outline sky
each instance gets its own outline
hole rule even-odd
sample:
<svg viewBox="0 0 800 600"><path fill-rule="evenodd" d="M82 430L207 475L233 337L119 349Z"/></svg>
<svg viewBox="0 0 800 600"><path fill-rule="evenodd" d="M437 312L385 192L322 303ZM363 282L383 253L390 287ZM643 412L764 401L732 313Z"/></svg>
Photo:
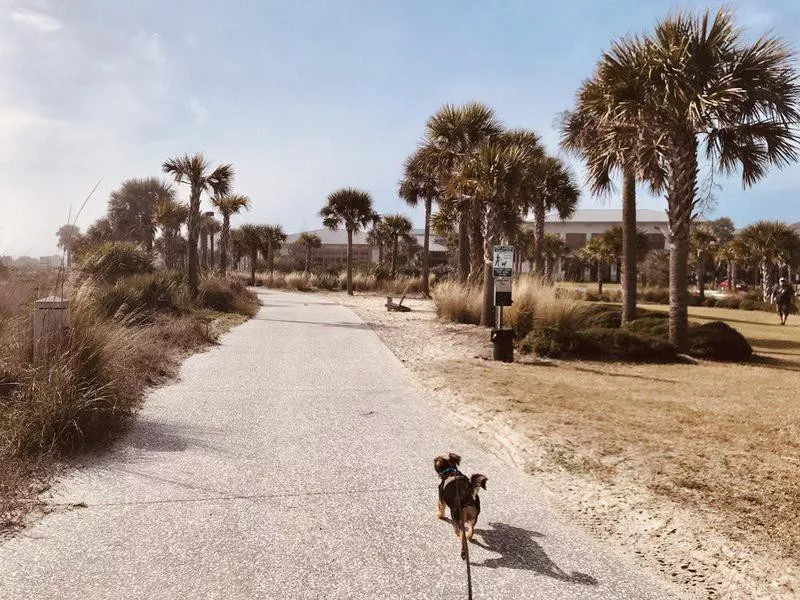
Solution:
<svg viewBox="0 0 800 600"><path fill-rule="evenodd" d="M318 212L330 192L351 185L371 192L378 212L404 212L422 226L422 212L408 208L396 197L403 161L422 139L426 119L444 104L478 100L492 106L505 126L533 128L553 154L559 154L557 116L573 104L576 90L591 73L600 55L618 37L649 31L658 18L678 9L720 8L717 2L663 2L659 0L571 0L564 2L449 0L301 0L0 0L0 254L39 256L56 252L55 232L76 211L99 181L76 224L83 230L105 212L109 194L127 178L159 176L162 161L178 154L203 152L212 163L229 162L236 168L235 192L251 196L253 209L232 222L279 223L289 233L321 227ZM739 227L763 218L800 222L800 165L791 165L745 191L737 178L715 178L717 208L710 216L731 216ZM795 0L747 0L728 2L748 39L770 30L800 50L800 3ZM619 208L619 194L598 199L584 191L581 208ZM641 208L664 208L665 201L640 192ZM565 155L582 186L584 171L579 161Z"/></svg>

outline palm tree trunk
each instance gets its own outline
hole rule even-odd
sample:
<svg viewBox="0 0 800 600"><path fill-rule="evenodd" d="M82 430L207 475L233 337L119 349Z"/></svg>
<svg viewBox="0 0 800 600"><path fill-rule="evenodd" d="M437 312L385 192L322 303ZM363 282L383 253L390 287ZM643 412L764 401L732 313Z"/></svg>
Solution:
<svg viewBox="0 0 800 600"><path fill-rule="evenodd" d="M189 212L188 219L188 247L187 279L190 295L195 298L198 292L198 273L199 269L198 258L198 250L197 246L198 240L199 214L201 189L198 187L193 187L191 191Z"/></svg>
<svg viewBox="0 0 800 600"><path fill-rule="evenodd" d="M484 267L484 238L485 216L485 206L477 200L470 201L470 278L474 281L478 281L483 277Z"/></svg>
<svg viewBox="0 0 800 600"><path fill-rule="evenodd" d="M310 260L311 249L310 245L306 247L305 258L305 273L308 273Z"/></svg>
<svg viewBox="0 0 800 600"><path fill-rule="evenodd" d="M544 275L545 279L549 281L551 278L551 260L547 258L545 258L544 265Z"/></svg>
<svg viewBox="0 0 800 600"><path fill-rule="evenodd" d="M771 265L766 262L762 262L760 266L762 281L762 286L763 302L769 302L772 292L773 285L772 282L772 272Z"/></svg>
<svg viewBox="0 0 800 600"><path fill-rule="evenodd" d="M682 139L678 139L671 149L674 157L670 165L671 176L668 186L668 216L670 232L670 283L669 340L679 351L685 353L688 349L688 262L690 242L690 227L697 183L697 140L691 132L687 132Z"/></svg>
<svg viewBox="0 0 800 600"><path fill-rule="evenodd" d="M494 282L493 277L493 268L492 264L493 256L493 248L496 236L494 211L490 203L484 210L482 266L483 268L483 287L482 285L483 297L480 326L495 327L495 311L493 295Z"/></svg>
<svg viewBox="0 0 800 600"><path fill-rule="evenodd" d="M230 216L223 213L223 226L220 243L220 269L223 276L226 276L227 264L227 256L230 234Z"/></svg>
<svg viewBox="0 0 800 600"><path fill-rule="evenodd" d="M214 237L213 233L209 235L210 253L209 258L210 262L210 266L212 270L215 268L215 258Z"/></svg>
<svg viewBox="0 0 800 600"><path fill-rule="evenodd" d="M701 300L705 298L705 284L706 260L703 256L698 261L697 279L698 281L698 295Z"/></svg>
<svg viewBox="0 0 800 600"><path fill-rule="evenodd" d="M347 294L353 296L352 268L352 264L353 252L352 248L353 238L353 231L349 229L347 231L347 252L346 256L347 286Z"/></svg>
<svg viewBox="0 0 800 600"><path fill-rule="evenodd" d="M459 213L458 234L458 267L459 279L463 282L467 280L469 275L470 254L469 225L468 221L469 215L467 210L463 209Z"/></svg>
<svg viewBox="0 0 800 600"><path fill-rule="evenodd" d="M597 272L598 294L602 295L603 278L602 275L602 267L601 263L597 263Z"/></svg>
<svg viewBox="0 0 800 600"><path fill-rule="evenodd" d="M274 271L274 248L271 242L268 248L267 257L269 273L272 275Z"/></svg>
<svg viewBox="0 0 800 600"><path fill-rule="evenodd" d="M208 265L208 235L206 231L202 230L200 234L201 254L201 265L202 269L207 269Z"/></svg>
<svg viewBox="0 0 800 600"><path fill-rule="evenodd" d="M543 268L544 230L545 220L545 208L543 203L537 200L534 205L534 231L533 229L534 239L533 272L537 274L541 275Z"/></svg>
<svg viewBox="0 0 800 600"><path fill-rule="evenodd" d="M432 200L425 198L425 214L424 233L423 246L422 269L422 293L424 298L428 298L430 295L429 278L430 269L429 260L429 249L430 227L430 223L432 207Z"/></svg>
<svg viewBox="0 0 800 600"><path fill-rule="evenodd" d="M257 252L258 252L257 248L251 249L250 260L250 273L251 271L250 284L251 286L255 285L255 280L257 257Z"/></svg>
<svg viewBox="0 0 800 600"><path fill-rule="evenodd" d="M396 262L398 250L398 236L394 234L392 243L391 262L391 277L394 278L396 273Z"/></svg>
<svg viewBox="0 0 800 600"><path fill-rule="evenodd" d="M623 265L622 272L622 323L633 321L636 317L637 270L636 233L636 200L635 175L630 169L626 169L623 175L622 208Z"/></svg>

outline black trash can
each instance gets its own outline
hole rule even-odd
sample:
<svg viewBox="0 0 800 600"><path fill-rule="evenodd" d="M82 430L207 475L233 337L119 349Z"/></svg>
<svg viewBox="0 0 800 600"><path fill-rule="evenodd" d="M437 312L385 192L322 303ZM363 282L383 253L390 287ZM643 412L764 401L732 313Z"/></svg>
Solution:
<svg viewBox="0 0 800 600"><path fill-rule="evenodd" d="M491 340L493 344L493 356L494 360L510 363L514 362L514 329L492 329L491 334Z"/></svg>

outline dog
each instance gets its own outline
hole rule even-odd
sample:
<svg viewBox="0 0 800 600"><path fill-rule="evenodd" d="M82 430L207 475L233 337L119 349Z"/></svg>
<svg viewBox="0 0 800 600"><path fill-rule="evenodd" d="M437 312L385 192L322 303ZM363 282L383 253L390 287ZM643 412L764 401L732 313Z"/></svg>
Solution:
<svg viewBox="0 0 800 600"><path fill-rule="evenodd" d="M452 523L454 527L456 536L462 539L461 558L466 559L466 541L472 541L475 528L480 511L480 500L478 493L481 488L486 489L487 476L477 473L469 477L458 470L461 459L459 455L451 453L445 456L439 456L434 459L434 468L439 477L437 518L444 519L445 505L449 508ZM462 537L462 532L466 528L466 535Z"/></svg>

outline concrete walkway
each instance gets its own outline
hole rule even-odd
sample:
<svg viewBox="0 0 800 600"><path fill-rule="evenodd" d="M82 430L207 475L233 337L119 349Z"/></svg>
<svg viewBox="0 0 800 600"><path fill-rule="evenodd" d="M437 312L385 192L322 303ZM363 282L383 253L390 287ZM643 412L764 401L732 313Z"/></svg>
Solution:
<svg viewBox="0 0 800 600"><path fill-rule="evenodd" d="M55 501L63 506L0 547L0 599L248 599L465 599L465 570L451 526L435 518L437 478L432 469L432 457L449 450L461 453L465 473L482 472L490 478L472 554L475 599L657 599L673 597L659 582L558 520L541 503L540 494L529 478L481 451L469 437L441 420L433 406L417 392L400 362L350 310L312 296L261 292L264 307L256 318L225 335L220 346L186 360L178 383L153 391L130 434L115 447L57 485Z"/></svg>

